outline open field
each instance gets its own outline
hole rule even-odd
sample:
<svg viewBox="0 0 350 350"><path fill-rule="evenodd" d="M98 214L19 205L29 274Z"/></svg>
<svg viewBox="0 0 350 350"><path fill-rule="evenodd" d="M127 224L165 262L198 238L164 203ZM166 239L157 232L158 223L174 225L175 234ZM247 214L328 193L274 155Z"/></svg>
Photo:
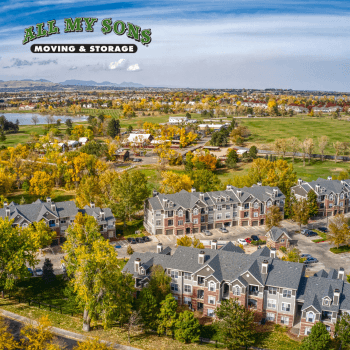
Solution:
<svg viewBox="0 0 350 350"><path fill-rule="evenodd" d="M14 201L14 202L19 204L21 200L22 196L24 199L26 204L32 203L33 202L39 198L35 195L33 195L26 193L22 190L18 190L10 194L6 195L6 198L10 201L8 202ZM59 202L73 200L75 199L75 192L73 191L67 191L61 188L60 189L54 188L52 192L51 197L53 202Z"/></svg>
<svg viewBox="0 0 350 350"><path fill-rule="evenodd" d="M297 137L300 141L306 138L313 138L316 143L317 137L325 135L328 136L330 141L328 146L325 151L325 154L334 154L334 150L332 146L333 142L339 141L342 142L349 142L348 135L350 131L350 122L343 120L332 119L328 117L297 117L279 118L269 119L271 118L246 119L240 120L240 124L247 126L251 133L248 142L258 145L263 145L272 144L276 139L283 138L289 138L293 136ZM318 152L316 147L314 153Z"/></svg>

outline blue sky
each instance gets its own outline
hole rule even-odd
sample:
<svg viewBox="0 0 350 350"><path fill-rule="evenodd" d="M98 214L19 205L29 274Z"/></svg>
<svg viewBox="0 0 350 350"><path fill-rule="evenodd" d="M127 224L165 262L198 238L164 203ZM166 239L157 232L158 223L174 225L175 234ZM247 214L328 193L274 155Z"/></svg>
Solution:
<svg viewBox="0 0 350 350"><path fill-rule="evenodd" d="M1 3L0 34L0 79L7 80L44 78L56 82L72 79L120 82L130 81L146 85L204 88L280 88L350 91L349 61L350 45L350 1L277 1L273 0L197 1L138 1L126 2L64 0L48 1L11 1ZM137 42L138 50L137 54L34 54L30 52L30 44L22 45L24 28L54 19L61 30L61 34L39 39L32 43L112 44L136 42L124 36L120 37L112 33L105 36L101 32L101 21L105 18L138 24L143 29L152 28L152 41L147 48ZM63 20L68 17L96 17L100 20L94 25L95 33L63 33Z"/></svg>

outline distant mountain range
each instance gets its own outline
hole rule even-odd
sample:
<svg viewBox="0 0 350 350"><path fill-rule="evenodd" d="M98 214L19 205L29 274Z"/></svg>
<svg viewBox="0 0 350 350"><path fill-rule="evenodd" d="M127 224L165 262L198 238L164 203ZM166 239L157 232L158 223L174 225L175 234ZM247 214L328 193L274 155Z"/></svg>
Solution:
<svg viewBox="0 0 350 350"><path fill-rule="evenodd" d="M79 80L67 80L63 82L58 83L61 85L71 85L90 86L104 86L123 87L144 87L144 85L136 83L130 82L122 82L121 84L113 83L106 81L104 81L100 83L90 80L91 81Z"/></svg>

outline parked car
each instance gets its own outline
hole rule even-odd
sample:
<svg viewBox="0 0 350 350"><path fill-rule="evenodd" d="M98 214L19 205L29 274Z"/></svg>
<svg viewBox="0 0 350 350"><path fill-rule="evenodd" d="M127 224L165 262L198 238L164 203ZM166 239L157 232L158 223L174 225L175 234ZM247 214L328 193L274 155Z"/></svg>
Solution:
<svg viewBox="0 0 350 350"><path fill-rule="evenodd" d="M249 244L252 242L252 239L249 237L244 240Z"/></svg>
<svg viewBox="0 0 350 350"><path fill-rule="evenodd" d="M32 277L33 275L34 274L32 269L30 268L28 268L28 272L29 272Z"/></svg>
<svg viewBox="0 0 350 350"><path fill-rule="evenodd" d="M204 230L203 232L206 236L210 236L213 234L208 230Z"/></svg>
<svg viewBox="0 0 350 350"><path fill-rule="evenodd" d="M304 235L308 232L310 231L307 229L303 229L299 232Z"/></svg>
<svg viewBox="0 0 350 350"><path fill-rule="evenodd" d="M252 241L259 241L259 237L256 235L252 235L251 238Z"/></svg>
<svg viewBox="0 0 350 350"><path fill-rule="evenodd" d="M237 240L239 244L242 244L243 246L248 244L245 239L241 239L241 238Z"/></svg>
<svg viewBox="0 0 350 350"><path fill-rule="evenodd" d="M300 257L303 258L311 258L313 257L309 254L301 254Z"/></svg>
<svg viewBox="0 0 350 350"><path fill-rule="evenodd" d="M138 237L135 239L137 243L144 243L144 241L142 237Z"/></svg>
<svg viewBox="0 0 350 350"><path fill-rule="evenodd" d="M136 240L133 238L127 238L128 243L132 244L136 244Z"/></svg>
<svg viewBox="0 0 350 350"><path fill-rule="evenodd" d="M42 276L43 274L43 272L41 268L35 268L34 272L36 276Z"/></svg>
<svg viewBox="0 0 350 350"><path fill-rule="evenodd" d="M317 236L318 234L316 232L312 231L307 231L309 232L305 233L305 236L308 237Z"/></svg>
<svg viewBox="0 0 350 350"><path fill-rule="evenodd" d="M311 257L312 258L308 258L304 263L305 264L317 263L319 261L315 258Z"/></svg>
<svg viewBox="0 0 350 350"><path fill-rule="evenodd" d="M327 233L328 232L328 228L324 227L319 227L318 230L322 232Z"/></svg>
<svg viewBox="0 0 350 350"><path fill-rule="evenodd" d="M141 162L142 160L143 159L135 158L134 157L133 162Z"/></svg>
<svg viewBox="0 0 350 350"><path fill-rule="evenodd" d="M116 250L117 249L123 248L119 245L116 245L114 246Z"/></svg>
<svg viewBox="0 0 350 350"><path fill-rule="evenodd" d="M220 227L219 230L224 233L228 233L228 230L224 227Z"/></svg>
<svg viewBox="0 0 350 350"><path fill-rule="evenodd" d="M144 236L146 237L143 237L144 242L150 242L151 240L148 236Z"/></svg>

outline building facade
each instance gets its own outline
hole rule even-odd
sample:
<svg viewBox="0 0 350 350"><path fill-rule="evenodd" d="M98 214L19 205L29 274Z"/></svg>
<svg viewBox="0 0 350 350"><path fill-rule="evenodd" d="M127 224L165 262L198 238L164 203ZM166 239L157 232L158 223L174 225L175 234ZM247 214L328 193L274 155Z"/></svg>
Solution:
<svg viewBox="0 0 350 350"><path fill-rule="evenodd" d="M299 178L297 185L291 188L291 191L295 196L297 200L302 199L307 199L307 196L310 191L314 191L317 197L318 211L318 216L333 216L337 214L343 214L349 212L350 208L349 195L350 197L350 180L332 180L332 178L328 176L328 180L320 178L314 181L306 182Z"/></svg>
<svg viewBox="0 0 350 350"><path fill-rule="evenodd" d="M146 200L144 207L144 226L149 233L154 234L173 234L178 235L196 233L209 229L231 226L261 226L265 224L266 214L267 209L274 205L279 206L282 216L283 214L285 197L277 187L255 185L249 188L245 187L241 189L228 185L225 191L205 192L206 193L196 192L194 188L190 193L184 190L174 194L160 194L154 190L153 197Z"/></svg>
<svg viewBox="0 0 350 350"><path fill-rule="evenodd" d="M47 198L46 202L41 201L40 199L30 204L19 205L13 202L9 204L4 203L4 208L0 208L0 217L12 219L14 220L13 225L17 226L26 227L34 222L38 222L44 220L51 229L57 233L57 235L52 244L59 244L64 242L65 238L65 233L69 225L73 223L78 212L94 217L99 225L101 234L105 239L115 238L116 234L115 223L115 219L110 209L97 207L91 202L90 206L86 206L82 209L78 209L74 201L56 202L51 201L51 198Z"/></svg>
<svg viewBox="0 0 350 350"><path fill-rule="evenodd" d="M286 262L276 258L276 251L265 247L249 255L230 242L218 249L216 242L212 240L212 249L199 249L179 246L172 255L169 246L165 250L160 243L157 247L157 253L134 253L124 268L122 272L132 274L135 281L135 287L140 290L147 285L151 277L151 267L159 264L171 278L171 293L180 305L187 305L191 310L203 312L203 315L215 318L215 311L224 299L236 298L239 304L251 309L255 310L258 318L290 327L297 327L302 335L308 335L313 324L319 321L324 322L328 330L333 334L336 321L342 314L350 310L350 284L344 281L344 269L332 270L328 273L322 270L310 278L305 277L305 265L301 263Z"/></svg>

